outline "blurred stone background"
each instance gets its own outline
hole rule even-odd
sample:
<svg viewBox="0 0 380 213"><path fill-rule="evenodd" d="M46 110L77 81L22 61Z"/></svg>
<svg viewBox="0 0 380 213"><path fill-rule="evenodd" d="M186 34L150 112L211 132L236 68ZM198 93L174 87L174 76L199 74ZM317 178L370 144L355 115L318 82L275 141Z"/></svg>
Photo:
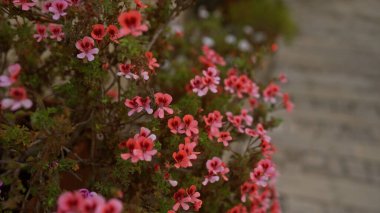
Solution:
<svg viewBox="0 0 380 213"><path fill-rule="evenodd" d="M284 113L285 123L273 133L278 150L276 158L280 173L278 184L281 196L284 213L315 213L319 212L338 213L343 212L371 213L380 212L380 20L380 0L285 0L298 26L299 34L291 45L283 45L276 57L276 69L288 74L290 82L285 88L292 95L296 105L295 111L289 115Z"/></svg>

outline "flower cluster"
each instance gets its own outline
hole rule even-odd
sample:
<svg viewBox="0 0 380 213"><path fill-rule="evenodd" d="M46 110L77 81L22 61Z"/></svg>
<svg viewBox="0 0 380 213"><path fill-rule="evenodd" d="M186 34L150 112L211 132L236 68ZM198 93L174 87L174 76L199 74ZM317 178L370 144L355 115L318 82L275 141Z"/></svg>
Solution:
<svg viewBox="0 0 380 213"><path fill-rule="evenodd" d="M260 96L259 92L259 88L248 76L244 74L242 75L238 75L236 69L230 69L228 73L228 77L224 80L224 90L232 94L236 94L238 98L243 98L243 95L247 95L248 97L255 98L259 98Z"/></svg>
<svg viewBox="0 0 380 213"><path fill-rule="evenodd" d="M199 61L207 67L215 67L216 65L225 66L226 64L225 60L214 50L209 47L210 46L204 45L202 48L203 54L205 54L199 57Z"/></svg>
<svg viewBox="0 0 380 213"><path fill-rule="evenodd" d="M132 79L137 80L141 78L145 80L149 80L149 72L154 73L155 73L155 68L159 67L160 66L157 62L157 58L153 57L153 53L148 51L145 54L147 61L146 66L148 69L141 68L143 69L138 70L135 65L129 62L121 63L118 65L119 73L118 71L116 75L125 77L127 79Z"/></svg>
<svg viewBox="0 0 380 213"><path fill-rule="evenodd" d="M168 126L173 134L186 134L186 136L190 137L199 133L198 126L198 121L194 119L194 117L193 116L188 114L183 117L182 122L180 117L176 116L168 120Z"/></svg>
<svg viewBox="0 0 380 213"><path fill-rule="evenodd" d="M200 195L200 193L196 191L196 187L195 185L191 185L188 189L181 188L175 193L173 197L175 201L175 203L173 207L173 210L169 210L168 213L172 213L177 211L181 208L180 207L184 210L189 210L190 208L189 203L193 204L193 207L195 211L199 211L202 205L202 201L199 199Z"/></svg>
<svg viewBox="0 0 380 213"><path fill-rule="evenodd" d="M33 37L38 41L36 42L40 42L44 39L49 37L47 29L49 30L50 34L50 38L59 42L62 41L65 35L62 29L62 25L51 23L47 26L39 24L36 24L36 34L33 35Z"/></svg>
<svg viewBox="0 0 380 213"><path fill-rule="evenodd" d="M76 47L81 53L76 56L81 59L85 58L89 61L94 61L94 55L99 53L99 49L94 47L94 39L98 41L102 41L104 37L108 34L111 41L118 43L118 39L128 35L136 36L140 36L144 32L148 30L148 26L146 24L142 24L141 12L134 10L126 12L122 12L118 17L118 21L121 27L119 30L116 26L111 24L107 28L107 30L103 24L96 24L92 26L91 38L87 36L80 40L76 42ZM148 58L149 67L158 67L158 65L152 56L151 58ZM58 1L65 1L63 0L55 0ZM53 6L49 8L50 11ZM144 79L146 79L146 73Z"/></svg>
<svg viewBox="0 0 380 213"><path fill-rule="evenodd" d="M220 177L220 176L226 181L228 181L226 174L230 172L229 168L226 165L219 157L214 157L211 159L206 161L206 168L208 169L208 173L205 177L204 181L202 183L203 185L207 185L209 183L213 183L219 181Z"/></svg>
<svg viewBox="0 0 380 213"><path fill-rule="evenodd" d="M150 130L144 127L142 127L139 134L136 134L133 138L129 138L129 139L119 144L119 148L124 149L128 149L128 152L124 153L120 155L123 160L131 160L131 162L136 163L141 160L142 161L151 161L153 156L157 154L157 150L154 149L154 142L156 139L156 137L153 133L152 135Z"/></svg>
<svg viewBox="0 0 380 213"><path fill-rule="evenodd" d="M153 114L153 111L150 105L151 101L149 97L143 98L139 96L135 96L134 98L130 99L126 99L124 103L126 107L131 108L127 115L131 116L135 113L138 113L144 110L149 114ZM172 99L171 95L162 93L157 93L153 96L155 96L155 103L157 107L156 111L154 112L154 117L163 118L164 118L164 116L165 112L169 114L173 114L173 110L169 106L172 101Z"/></svg>
<svg viewBox="0 0 380 213"><path fill-rule="evenodd" d="M175 161L175 162L174 166L177 168L184 168L191 167L192 165L191 160L195 160L200 153L201 152L198 152L194 151L194 149L197 145L198 144L194 141L191 141L191 139L187 137L185 138L185 142L181 144L179 144L179 148L178 152L174 152L172 155L172 156Z"/></svg>
<svg viewBox="0 0 380 213"><path fill-rule="evenodd" d="M253 117L250 115L246 109L242 109L240 114L238 115L234 115L230 112L228 112L226 113L228 121L239 131L237 132L244 133L245 131L245 127L247 126L251 126L253 121Z"/></svg>
<svg viewBox="0 0 380 213"><path fill-rule="evenodd" d="M58 199L58 207L57 212L60 213L69 212L96 213L100 212L117 213L121 213L123 209L123 206L120 200L114 198L107 201L104 197L95 193L89 193L87 189L80 189L82 190L71 192L72 191L65 192L60 195Z"/></svg>
<svg viewBox="0 0 380 213"><path fill-rule="evenodd" d="M207 94L209 90L214 93L215 93L219 92L218 91L217 85L218 86L220 82L219 72L216 67L208 67L207 70L203 70L203 76L196 75L190 82L190 86L193 92L198 94L196 95L201 96L203 96Z"/></svg>
<svg viewBox="0 0 380 213"><path fill-rule="evenodd" d="M8 88L8 97L1 100L1 108L4 109L10 109L11 111L15 111L21 108L27 109L31 108L33 104L31 100L29 99L25 88L21 86L14 86L12 85L16 84L20 75L21 70L21 66L18 64L11 64L7 69L7 74L1 75L0 78L0 87Z"/></svg>

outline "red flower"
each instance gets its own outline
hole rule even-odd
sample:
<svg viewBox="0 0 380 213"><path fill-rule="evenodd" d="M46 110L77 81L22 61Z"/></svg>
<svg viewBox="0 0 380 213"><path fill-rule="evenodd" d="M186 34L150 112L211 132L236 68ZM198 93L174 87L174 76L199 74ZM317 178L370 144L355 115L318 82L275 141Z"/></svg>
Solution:
<svg viewBox="0 0 380 213"><path fill-rule="evenodd" d="M91 34L92 38L93 38L100 41L101 40L105 37L106 33L106 32L105 28L103 24L96 24L92 26L92 30Z"/></svg>
<svg viewBox="0 0 380 213"><path fill-rule="evenodd" d="M265 88L263 92L264 100L266 102L272 103L272 104L276 103L276 99L275 99L278 94L279 96L280 91L280 87L277 85L273 83L271 83Z"/></svg>
<svg viewBox="0 0 380 213"><path fill-rule="evenodd" d="M288 93L284 93L283 96L283 104L285 108L288 112L292 112L294 107L294 105L292 101L291 102L290 97Z"/></svg>
<svg viewBox="0 0 380 213"><path fill-rule="evenodd" d="M179 145L179 150L181 150L185 151L188 159L191 160L197 159L197 155L201 153L199 152L195 152L194 149L196 146L197 145L196 142L193 142L189 139L191 138L186 137L185 139L185 143Z"/></svg>
<svg viewBox="0 0 380 213"><path fill-rule="evenodd" d="M152 156L154 156L157 152L158 151L152 148L154 147L153 140L150 138L148 138L143 136L139 136L137 139L137 143L138 143L141 150L142 155L141 156L141 160L150 161L152 160Z"/></svg>
<svg viewBox="0 0 380 213"><path fill-rule="evenodd" d="M184 128L184 126L181 121L180 117L176 116L174 117L169 119L168 122L168 126L170 130L173 134L177 134L177 133L181 134L184 133L183 126Z"/></svg>
<svg viewBox="0 0 380 213"><path fill-rule="evenodd" d="M221 141L224 145L225 146L227 147L229 145L229 141L233 140L232 139L231 134L230 136L230 132L226 131L227 132L220 132L219 137L217 141L221 143Z"/></svg>
<svg viewBox="0 0 380 213"><path fill-rule="evenodd" d="M148 60L148 66L150 70L154 71L157 66L157 68L161 66L157 63L157 59L153 57L153 53L149 51L145 53L145 55Z"/></svg>
<svg viewBox="0 0 380 213"><path fill-rule="evenodd" d="M49 29L51 33L50 38L53 39L58 40L56 41L61 41L63 38L65 34L63 33L62 29L62 25L54 24L49 24Z"/></svg>
<svg viewBox="0 0 380 213"><path fill-rule="evenodd" d="M189 159L187 155L186 151L182 150L180 150L176 153L175 151L173 154L173 158L176 162L174 166L177 168L182 168L180 167L186 168L192 166L192 164Z"/></svg>
<svg viewBox="0 0 380 213"><path fill-rule="evenodd" d="M172 102L172 98L171 95L167 94L159 93L157 93L153 96L155 96L155 102L158 107L158 108L154 113L154 117L156 118L158 117L162 119L163 117L164 119L164 112L169 113L167 114L172 114L174 113L173 109L169 108L170 103Z"/></svg>
<svg viewBox="0 0 380 213"><path fill-rule="evenodd" d="M119 15L118 20L119 24L123 27L120 31L120 32L122 36L131 34L133 36L138 36L142 34L142 32L144 32L148 30L148 29L147 25L143 24L141 24L141 13L135 10L131 10L133 11L124 12Z"/></svg>
<svg viewBox="0 0 380 213"><path fill-rule="evenodd" d="M41 25L37 23L36 25L36 29L37 33L32 36L38 41L36 42L40 42L44 39L48 37L47 31L47 27L43 25Z"/></svg>
<svg viewBox="0 0 380 213"><path fill-rule="evenodd" d="M114 25L109 25L107 29L107 32L110 38L110 40L116 43L119 43L117 39L119 38L119 32L118 28Z"/></svg>
<svg viewBox="0 0 380 213"><path fill-rule="evenodd" d="M202 200L198 199L200 197L200 193L196 191L196 187L195 185L191 185L186 191L191 200L192 203L195 203L200 201Z"/></svg>
<svg viewBox="0 0 380 213"><path fill-rule="evenodd" d="M135 65L128 63L120 64L122 63L118 64L119 72L117 72L118 77L119 76L123 76L128 79L132 79L132 78L136 80L140 78L139 77L137 74L136 75L133 69L135 68Z"/></svg>
<svg viewBox="0 0 380 213"><path fill-rule="evenodd" d="M185 115L183 118L184 129L187 136L189 137L195 134L197 134L199 133L198 126L198 121L194 120L194 119L192 115Z"/></svg>
<svg viewBox="0 0 380 213"><path fill-rule="evenodd" d="M132 138L130 138L125 144L125 142L120 146L125 146L127 147L129 152L127 153L123 153L120 155L123 160L126 160L131 159L132 163L135 163L142 159L143 159L143 154L139 143L137 143L137 141Z"/></svg>

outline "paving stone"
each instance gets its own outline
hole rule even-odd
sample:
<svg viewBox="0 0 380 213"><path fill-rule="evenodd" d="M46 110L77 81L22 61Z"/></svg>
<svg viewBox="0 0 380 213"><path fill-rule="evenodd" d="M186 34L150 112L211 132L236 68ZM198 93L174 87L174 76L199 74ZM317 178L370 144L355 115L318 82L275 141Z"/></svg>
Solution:
<svg viewBox="0 0 380 213"><path fill-rule="evenodd" d="M360 181L365 181L369 180L369 172L366 168L366 166L364 162L356 159L347 158L349 159L345 159L344 162L346 166L348 173L348 175L359 180Z"/></svg>
<svg viewBox="0 0 380 213"><path fill-rule="evenodd" d="M282 46L276 57L276 67L288 74L289 83L283 87L293 98L296 105L295 110L291 115L282 113L277 114L285 119L284 126L272 132L273 140L277 146L281 161L278 165L281 175L278 180L279 193L282 198L284 212L366 213L380 212L380 74L379 70L380 64L380 0L334 0L323 3L319 0L286 0L299 27L299 35L291 46Z"/></svg>

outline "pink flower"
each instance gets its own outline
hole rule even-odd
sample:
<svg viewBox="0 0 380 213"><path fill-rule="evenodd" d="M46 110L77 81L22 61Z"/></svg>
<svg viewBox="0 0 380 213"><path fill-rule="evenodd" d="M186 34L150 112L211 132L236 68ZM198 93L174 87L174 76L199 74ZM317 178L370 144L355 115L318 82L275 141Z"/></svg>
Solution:
<svg viewBox="0 0 380 213"><path fill-rule="evenodd" d="M116 43L119 43L117 39L119 38L119 32L118 28L114 25L109 25L107 29L107 32L110 38L110 40Z"/></svg>
<svg viewBox="0 0 380 213"><path fill-rule="evenodd" d="M80 204L79 210L78 212L94 213L96 210L100 209L104 205L106 201L105 200L102 196L98 195L94 195L96 196L91 196L84 198ZM61 211L64 212L66 211ZM59 210L58 212L60 212Z"/></svg>
<svg viewBox="0 0 380 213"><path fill-rule="evenodd" d="M62 29L62 25L54 24L49 24L49 29L51 33L50 38L53 39L57 40L58 41L62 41L62 38L63 40L65 34L63 33Z"/></svg>
<svg viewBox="0 0 380 213"><path fill-rule="evenodd" d="M152 114L153 112L153 108L152 110L150 105L151 101L149 97L146 97L145 99L141 97L139 97L136 101L139 107L140 107L144 110L149 114Z"/></svg>
<svg viewBox="0 0 380 213"><path fill-rule="evenodd" d="M210 171L216 174L223 171L224 170L224 166L223 168L222 163L223 163L221 159L217 157L214 157L206 162L206 166L208 170L209 171Z"/></svg>
<svg viewBox="0 0 380 213"><path fill-rule="evenodd" d="M139 36L144 32L148 30L148 29L147 25L143 24L141 24L141 13L135 10L131 10L133 11L124 12L119 15L118 20L119 23L122 27L121 31L120 29L121 36L132 34L130 35L134 36Z"/></svg>
<svg viewBox="0 0 380 213"><path fill-rule="evenodd" d="M183 144L179 144L179 150L181 150L185 151L188 159L191 160L197 159L197 155L201 153L199 152L195 152L194 149L196 146L197 145L196 142L193 142L189 139L191 138L186 137L185 139L185 143Z"/></svg>
<svg viewBox="0 0 380 213"><path fill-rule="evenodd" d="M49 9L52 5L52 1L46 1L42 3L41 9L42 13L46 13L49 12Z"/></svg>
<svg viewBox="0 0 380 213"><path fill-rule="evenodd" d="M157 68L161 66L157 63L157 59L153 57L153 53L149 51L145 53L145 55L148 61L148 66L150 70L154 71L156 67Z"/></svg>
<svg viewBox="0 0 380 213"><path fill-rule="evenodd" d="M264 100L266 102L272 103L272 104L276 103L276 96L278 96L280 91L280 87L277 85L273 83L271 83L265 88L263 92Z"/></svg>
<svg viewBox="0 0 380 213"><path fill-rule="evenodd" d="M194 120L193 116L191 115L185 115L183 118L183 122L184 126L185 134L189 137L195 134L197 134L199 133L198 126L198 121Z"/></svg>
<svg viewBox="0 0 380 213"><path fill-rule="evenodd" d="M119 76L123 76L128 79L132 79L132 78L136 80L137 79L139 79L139 76L135 74L133 70L135 67L135 65L128 63L124 63L126 64L120 64L118 65L119 71L117 74Z"/></svg>
<svg viewBox="0 0 380 213"><path fill-rule="evenodd" d="M172 156L173 158L176 162L174 165L176 168L186 168L192 166L192 162L191 164L190 160L187 155L186 151L182 150L180 150L176 153L175 151Z"/></svg>
<svg viewBox="0 0 380 213"><path fill-rule="evenodd" d="M280 73L278 79L279 77L279 81L284 84L288 82L287 76L283 73Z"/></svg>
<svg viewBox="0 0 380 213"><path fill-rule="evenodd" d="M200 193L196 191L196 187L195 185L191 185L186 191L191 200L190 202L195 203L201 201L199 198L200 197Z"/></svg>
<svg viewBox="0 0 380 213"><path fill-rule="evenodd" d="M208 88L207 89L203 82L203 78L199 76L195 76L194 78L190 80L190 84L191 88L194 93L197 93L198 96L203 96L207 94Z"/></svg>
<svg viewBox="0 0 380 213"><path fill-rule="evenodd" d="M227 213L248 213L247 208L241 204L239 204L235 206L227 211Z"/></svg>
<svg viewBox="0 0 380 213"><path fill-rule="evenodd" d="M231 135L230 137L230 132L226 131L227 132L220 132L219 137L217 141L224 144L224 146L228 147L227 146L229 145L229 141L233 140L232 139Z"/></svg>
<svg viewBox="0 0 380 213"><path fill-rule="evenodd" d="M183 126L184 128L184 126L181 121L181 118L177 116L174 117L169 119L168 122L168 126L170 130L173 134L178 134L176 133L180 134L184 133Z"/></svg>
<svg viewBox="0 0 380 213"><path fill-rule="evenodd" d="M154 146L153 141L151 138L148 138L143 136L139 136L137 139L137 143L138 143L141 150L141 159L139 160L151 161L153 156L157 153L157 150L153 149Z"/></svg>
<svg viewBox="0 0 380 213"><path fill-rule="evenodd" d="M134 137L135 140L137 140L137 138L141 136L144 137L151 139L153 141L155 141L157 137L156 136L155 134L151 134L151 130L147 129L149 128L141 127L140 130L139 134L136 134Z"/></svg>
<svg viewBox="0 0 380 213"><path fill-rule="evenodd" d="M122 204L119 200L115 199L110 199L108 202L102 205L101 205L97 208L96 209L95 213L121 213L123 209L123 205Z"/></svg>
<svg viewBox="0 0 380 213"><path fill-rule="evenodd" d="M219 130L222 126L223 125L222 121L223 117L219 111L213 111L213 112L208 114L206 118L206 116L203 116L203 119L206 124L206 130L207 128L209 138L211 139L214 137L219 137Z"/></svg>
<svg viewBox="0 0 380 213"><path fill-rule="evenodd" d="M225 176L228 172L229 174L229 168L227 168L225 164L221 159L217 157L213 157L213 158L209 160L206 162L206 166L208 170L208 174L209 175L205 176L205 180L201 183L204 185L207 185L209 181L211 183L219 181L219 175L226 181L229 179Z"/></svg>
<svg viewBox="0 0 380 213"><path fill-rule="evenodd" d="M9 90L9 97L11 98L5 98L1 101L1 105L2 109L6 109L10 108L10 110L15 111L21 108L23 108L27 109L31 108L33 104L31 100L29 99L28 99L26 91L24 87L14 87Z"/></svg>
<svg viewBox="0 0 380 213"><path fill-rule="evenodd" d="M198 94L196 95L201 96L202 96L206 95L209 90L214 93L217 93L217 84L218 86L220 82L219 71L214 67L208 67L208 69L207 70L203 70L203 77L197 76L190 80L190 86L193 92Z"/></svg>
<svg viewBox="0 0 380 213"><path fill-rule="evenodd" d="M226 113L228 121L239 131L237 132L244 133L243 117L240 115L234 115L230 112L228 112Z"/></svg>
<svg viewBox="0 0 380 213"><path fill-rule="evenodd" d="M256 128L257 132L261 139L262 140L264 140L270 142L271 140L271 138L267 135L267 131L266 131L261 123L257 124Z"/></svg>
<svg viewBox="0 0 380 213"><path fill-rule="evenodd" d="M32 7L36 5L36 0L13 0L13 2L14 6L19 7L21 6L21 8L23 11L27 11Z"/></svg>
<svg viewBox="0 0 380 213"><path fill-rule="evenodd" d="M211 67L209 66L214 66L218 65L225 66L226 64L226 63L222 57L216 52L210 48L206 45L205 44L202 48L204 56L200 56L198 60L206 66Z"/></svg>
<svg viewBox="0 0 380 213"><path fill-rule="evenodd" d="M53 18L54 20L58 20L61 16L66 16L67 13L65 12L66 8L67 10L68 4L66 1L62 0L54 0L49 8L49 11L53 13Z"/></svg>
<svg viewBox="0 0 380 213"><path fill-rule="evenodd" d="M273 144L267 141L263 140L262 140L260 145L261 147L261 151L263 156L267 158L270 158L273 154L275 151L275 149L273 145L271 145Z"/></svg>
<svg viewBox="0 0 380 213"><path fill-rule="evenodd" d="M59 198L58 199L58 212L79 212L84 199L81 194L82 193L76 192L66 192L62 194L61 194Z"/></svg>
<svg viewBox="0 0 380 213"><path fill-rule="evenodd" d="M247 95L250 97L256 98L260 97L259 91L259 87L246 75L243 75L237 76L237 71L235 70L230 70L226 79L224 79L224 90L230 93L235 94L240 98L243 98L243 95Z"/></svg>
<svg viewBox="0 0 380 213"><path fill-rule="evenodd" d="M249 200L253 200L257 195L258 191L258 186L254 183L248 182L244 182L240 187L241 196L241 200L242 202L246 202L247 198L248 195L249 199Z"/></svg>
<svg viewBox="0 0 380 213"><path fill-rule="evenodd" d="M213 172L211 170L210 172L209 170L208 175L206 175L204 181L203 180L202 185L207 185L209 183L213 183L219 181L220 177Z"/></svg>
<svg viewBox="0 0 380 213"><path fill-rule="evenodd" d="M8 66L7 70L7 74L5 75L1 75L0 78L0 87L8 87L10 86L17 81L21 71L21 67L20 65L16 63L17 64L13 64L9 66Z"/></svg>
<svg viewBox="0 0 380 213"><path fill-rule="evenodd" d="M136 111L137 113L142 111L142 109L137 102L137 99L141 98L139 97L141 96L137 96L132 99L126 99L124 103L126 107L127 107L131 109L128 113L128 116L132 116Z"/></svg>
<svg viewBox="0 0 380 213"><path fill-rule="evenodd" d="M202 206L203 202L200 200L195 202L194 203L194 209L195 211L199 211L199 210Z"/></svg>
<svg viewBox="0 0 380 213"><path fill-rule="evenodd" d="M258 185L264 187L266 187L270 179L274 178L276 175L276 170L271 160L267 159L263 159L259 161L256 168L254 168L253 172L250 173L250 179Z"/></svg>
<svg viewBox="0 0 380 213"><path fill-rule="evenodd" d="M163 117L164 119L164 113L166 110L166 113L171 114L175 113L174 112L173 109L169 108L170 103L172 102L172 98L171 95L167 94L159 93L155 93L155 102L158 107L158 108L154 113L154 117L156 118L158 117L162 119Z"/></svg>
<svg viewBox="0 0 380 213"><path fill-rule="evenodd" d="M106 36L106 32L107 33L103 24L96 24L92 26L92 28L91 37L95 39L100 41L104 39L103 38Z"/></svg>
<svg viewBox="0 0 380 213"><path fill-rule="evenodd" d="M123 208L121 201L115 199L111 199L107 202L101 195L93 194L93 196L84 196L82 190L72 192L65 192L60 195L58 199L57 206L57 212L61 213L65 212L72 213L76 212L87 213L121 213Z"/></svg>
<svg viewBox="0 0 380 213"><path fill-rule="evenodd" d="M257 137L258 135L258 134L254 129L246 128L245 130L245 134L247 134L249 136L253 137Z"/></svg>
<svg viewBox="0 0 380 213"><path fill-rule="evenodd" d="M131 109L128 113L128 116L130 116L134 114L134 113L138 113L144 110L149 114L152 114L153 112L153 111L150 106L150 103L151 101L149 97L146 97L145 99L139 96L137 96L132 99L126 99L124 103L125 105L126 106Z"/></svg>
<svg viewBox="0 0 380 213"><path fill-rule="evenodd" d="M148 7L147 5L141 2L141 0L134 0L135 3L137 8L142 9L144 9Z"/></svg>
<svg viewBox="0 0 380 213"><path fill-rule="evenodd" d="M129 152L127 153L123 153L120 155L123 160L126 160L131 159L132 164L133 163L136 163L141 159L143 158L143 154L139 143L137 143L137 141L132 138L130 138L126 143L124 142L126 147L127 147Z"/></svg>
<svg viewBox="0 0 380 213"><path fill-rule="evenodd" d="M47 29L46 26L38 24L36 24L36 29L37 33L32 36L38 41L36 42L40 42L44 39L48 37Z"/></svg>
<svg viewBox="0 0 380 213"><path fill-rule="evenodd" d="M191 207L187 204L190 202L191 202L191 198L188 196L185 190L186 189L180 188L174 195L174 199L176 203L174 204L173 209L174 211L178 211L179 207L182 207L182 209L187 210Z"/></svg>
<svg viewBox="0 0 380 213"><path fill-rule="evenodd" d="M247 110L246 109L242 109L241 112L241 116L242 118L245 122L247 126L251 126L253 121L253 117L250 115L249 115Z"/></svg>
<svg viewBox="0 0 380 213"><path fill-rule="evenodd" d="M285 108L288 112L292 112L294 108L294 104L293 103L290 99L290 97L288 93L284 93L283 96L283 104Z"/></svg>
<svg viewBox="0 0 380 213"><path fill-rule="evenodd" d="M98 54L99 50L98 48L94 48L94 40L90 37L87 36L83 38L83 39L76 42L76 48L82 52L76 55L80 59L82 59L86 57L88 60L89 61L93 61L95 57L94 58L94 54Z"/></svg>
<svg viewBox="0 0 380 213"><path fill-rule="evenodd" d="M214 93L217 93L217 85L219 84L220 78L218 75L218 72L215 67L209 67L207 71L203 71L204 76L202 80L203 80L203 85L204 83L206 90L206 94L208 89L209 90ZM212 75L207 75L210 74Z"/></svg>

